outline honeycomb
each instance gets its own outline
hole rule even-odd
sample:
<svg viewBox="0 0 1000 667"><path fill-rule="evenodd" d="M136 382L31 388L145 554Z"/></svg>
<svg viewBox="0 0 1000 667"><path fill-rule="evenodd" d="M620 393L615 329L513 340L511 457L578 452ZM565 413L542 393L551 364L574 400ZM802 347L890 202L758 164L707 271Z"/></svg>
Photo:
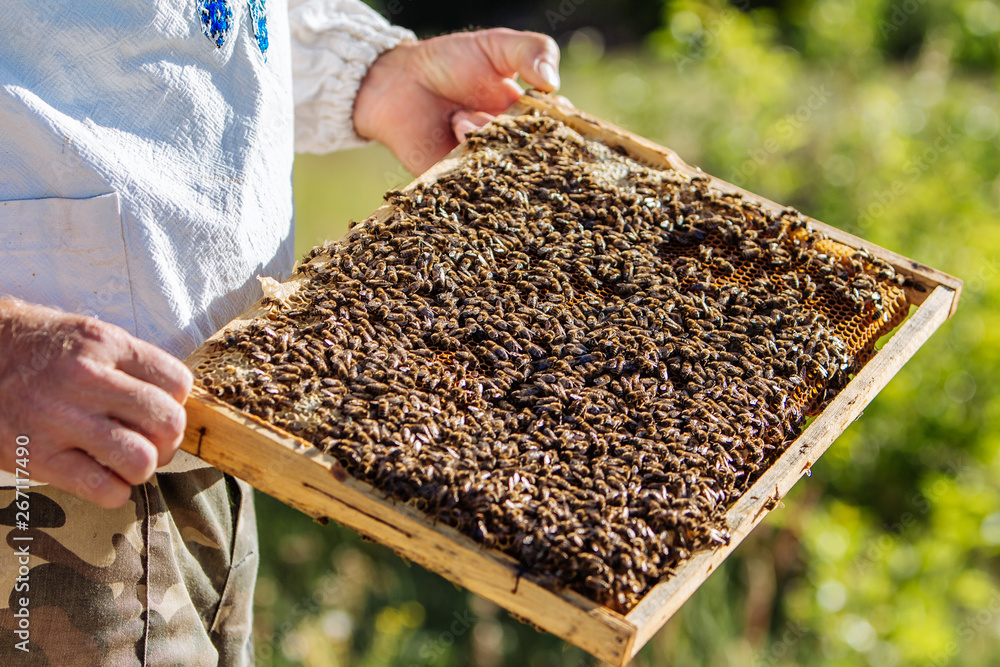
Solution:
<svg viewBox="0 0 1000 667"><path fill-rule="evenodd" d="M790 208L774 214L741 197L716 190L707 178L648 167L547 117L524 116L497 120L469 138L464 159L433 181L386 194L390 214L372 216L340 241L313 250L298 270L304 284L286 298L268 300L270 313L216 338L209 358L195 370L200 384L234 406L308 441L337 460L354 477L517 560L521 569L546 585L571 589L623 613L696 551L729 541L724 512L776 458L872 354L877 340L904 319L910 306L891 266L814 232L806 218Z"/></svg>

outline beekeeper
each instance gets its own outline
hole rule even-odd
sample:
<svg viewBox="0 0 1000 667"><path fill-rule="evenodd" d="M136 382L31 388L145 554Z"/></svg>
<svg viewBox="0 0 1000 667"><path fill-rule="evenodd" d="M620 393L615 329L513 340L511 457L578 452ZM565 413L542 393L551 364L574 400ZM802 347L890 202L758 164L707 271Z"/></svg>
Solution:
<svg viewBox="0 0 1000 667"><path fill-rule="evenodd" d="M256 532L250 488L178 451L185 422L183 405L193 378L180 359L247 307L260 292L255 275L286 276L293 267L292 152L328 152L376 140L388 145L408 169L419 173L447 153L461 136L516 100L520 90L513 77L547 91L558 88L558 50L551 38L501 29L463 33L419 41L355 0L117 0L113 2L6 0L0 18L0 467L0 531L0 664L106 665L157 664L250 664L251 599L257 564Z"/></svg>

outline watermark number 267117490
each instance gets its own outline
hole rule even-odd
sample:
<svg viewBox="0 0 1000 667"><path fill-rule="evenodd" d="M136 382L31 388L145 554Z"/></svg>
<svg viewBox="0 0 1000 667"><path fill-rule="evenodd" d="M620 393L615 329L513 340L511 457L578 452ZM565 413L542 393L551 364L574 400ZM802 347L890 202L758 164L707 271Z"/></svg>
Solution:
<svg viewBox="0 0 1000 667"><path fill-rule="evenodd" d="M16 489L14 533L10 539L14 549L17 562L17 576L10 602L14 615L16 625L14 631L16 638L15 648L25 652L29 652L30 628L30 599L29 564L33 537L27 533L30 528L30 499L27 492L30 482L28 466L30 455L30 439L22 434L16 440L14 476Z"/></svg>

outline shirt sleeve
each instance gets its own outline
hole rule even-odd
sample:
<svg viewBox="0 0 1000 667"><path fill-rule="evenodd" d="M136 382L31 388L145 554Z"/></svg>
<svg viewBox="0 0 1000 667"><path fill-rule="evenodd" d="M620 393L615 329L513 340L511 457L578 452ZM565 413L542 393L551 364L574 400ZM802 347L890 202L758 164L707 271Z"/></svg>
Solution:
<svg viewBox="0 0 1000 667"><path fill-rule="evenodd" d="M416 39L411 31L389 24L383 17L358 0L289 0L289 8L295 113L295 148L297 152L324 153L362 145L368 141L356 134L353 122L354 101L364 76L377 58L403 41Z"/></svg>

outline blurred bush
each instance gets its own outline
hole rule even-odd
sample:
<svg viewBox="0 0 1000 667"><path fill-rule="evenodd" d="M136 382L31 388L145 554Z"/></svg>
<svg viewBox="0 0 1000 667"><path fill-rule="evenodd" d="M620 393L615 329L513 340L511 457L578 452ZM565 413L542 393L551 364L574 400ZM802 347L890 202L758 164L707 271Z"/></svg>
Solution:
<svg viewBox="0 0 1000 667"><path fill-rule="evenodd" d="M587 18L599 2L570 0L519 7L564 46L564 91L579 107L673 148L704 170L966 280L960 311L921 350L784 501L639 655L636 665L961 665L971 667L995 665L1000 654L1000 433L998 423L1000 243L1000 135L998 57L1000 10L996 2L977 0L668 1L645 31ZM584 654L513 620L495 607L335 525L323 527L267 498L260 498L263 559L257 597L258 662L262 665L591 665ZM344 232L348 218L360 219L376 208L385 189L410 180L385 150L373 148L325 157L303 156L296 165L296 198L301 250ZM479 8L437 3L457 24L491 24ZM642 41L626 44L613 35L642 35ZM567 20L546 26L546 11Z"/></svg>
<svg viewBox="0 0 1000 667"><path fill-rule="evenodd" d="M555 35L588 26L599 25L606 40L615 45L633 43L660 27L663 9L661 0L605 0L599 3L588 0L510 0L500 3L459 4L451 0L376 0L368 3L385 17L395 23L408 27L423 37L473 28L484 28L500 26L523 30L531 30Z"/></svg>

